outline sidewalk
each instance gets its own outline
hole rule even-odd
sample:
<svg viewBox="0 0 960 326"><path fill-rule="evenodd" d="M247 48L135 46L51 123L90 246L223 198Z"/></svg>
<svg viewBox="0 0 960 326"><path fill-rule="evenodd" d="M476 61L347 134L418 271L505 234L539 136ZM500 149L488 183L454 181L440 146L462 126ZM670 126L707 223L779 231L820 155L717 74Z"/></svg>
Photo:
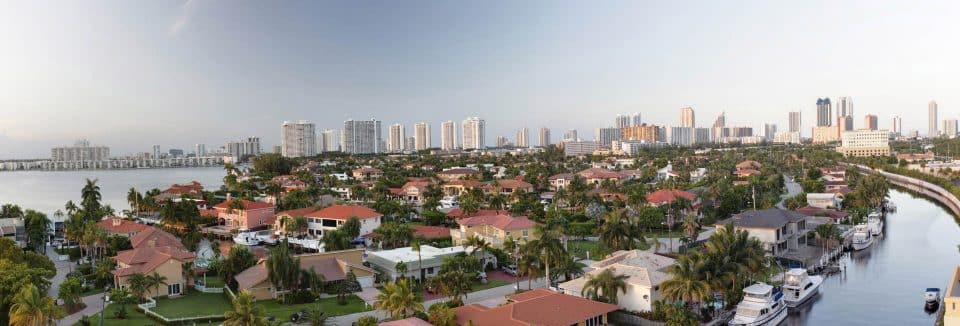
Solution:
<svg viewBox="0 0 960 326"><path fill-rule="evenodd" d="M103 307L103 299L104 293L87 296L82 298L83 303L87 306L85 308L71 315L65 317L58 322L58 325L70 326L76 323L84 316L88 316L95 317L95 314L99 313Z"/></svg>

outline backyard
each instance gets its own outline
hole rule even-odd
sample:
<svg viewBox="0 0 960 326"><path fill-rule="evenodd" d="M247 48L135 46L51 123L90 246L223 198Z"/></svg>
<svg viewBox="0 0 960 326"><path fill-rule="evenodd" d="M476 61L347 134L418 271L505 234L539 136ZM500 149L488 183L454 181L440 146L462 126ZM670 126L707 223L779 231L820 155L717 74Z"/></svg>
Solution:
<svg viewBox="0 0 960 326"><path fill-rule="evenodd" d="M373 309L367 307L364 301L355 295L351 295L347 297L347 304L343 305L339 305L335 297L321 299L313 303L283 305L275 300L267 300L257 301L256 304L263 306L266 311L266 315L275 317L280 320L285 320L293 314L302 310L306 310L319 303L328 317L351 314L371 310Z"/></svg>
<svg viewBox="0 0 960 326"><path fill-rule="evenodd" d="M172 298L158 298L156 307L151 310L167 318L175 318L194 317L218 315L222 316L225 311L233 309L231 303L226 294L220 293L212 293L192 292L184 296Z"/></svg>

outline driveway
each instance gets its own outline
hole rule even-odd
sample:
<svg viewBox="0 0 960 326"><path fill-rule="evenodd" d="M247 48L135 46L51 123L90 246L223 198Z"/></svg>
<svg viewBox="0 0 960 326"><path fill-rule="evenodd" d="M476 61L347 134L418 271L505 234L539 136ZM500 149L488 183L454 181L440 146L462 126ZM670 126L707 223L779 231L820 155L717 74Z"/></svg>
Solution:
<svg viewBox="0 0 960 326"><path fill-rule="evenodd" d="M58 325L72 325L76 323L84 316L96 317L94 315L100 312L103 307L103 301L104 293L87 296L82 298L83 303L87 306L85 308L75 313L65 317L58 322Z"/></svg>
<svg viewBox="0 0 960 326"><path fill-rule="evenodd" d="M787 190L787 194L781 195L781 199L777 206L779 208L784 209L783 202L788 198L795 196L803 192L801 185L794 181L793 177L787 175L783 175L785 183Z"/></svg>
<svg viewBox="0 0 960 326"><path fill-rule="evenodd" d="M56 273L53 278L50 279L51 283L51 286L47 293L53 298L56 299L58 295L59 285L66 279L66 275L72 271L75 265L74 262L69 261L69 259L62 261L59 260L59 254L57 254L52 246L48 246L46 254L49 259L54 263L56 269Z"/></svg>

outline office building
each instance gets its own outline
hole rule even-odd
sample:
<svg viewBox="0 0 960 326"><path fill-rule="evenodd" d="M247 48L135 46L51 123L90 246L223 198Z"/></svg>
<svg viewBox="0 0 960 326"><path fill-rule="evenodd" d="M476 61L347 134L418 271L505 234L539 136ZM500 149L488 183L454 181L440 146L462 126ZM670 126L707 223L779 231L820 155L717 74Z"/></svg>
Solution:
<svg viewBox="0 0 960 326"><path fill-rule="evenodd" d="M763 137L767 140L772 140L775 136L777 132L777 125L775 124L765 123L762 125Z"/></svg>
<svg viewBox="0 0 960 326"><path fill-rule="evenodd" d="M793 112L789 112L788 131L791 132L799 132L801 127L801 112L799 111L795 111Z"/></svg>
<svg viewBox="0 0 960 326"><path fill-rule="evenodd" d="M631 122L631 117L628 115L624 115L618 114L616 117L614 125L617 128L622 128L631 126L632 120Z"/></svg>
<svg viewBox="0 0 960 326"><path fill-rule="evenodd" d="M666 128L667 136L666 134L667 142L672 145L681 146L691 146L694 141L694 128L690 127L670 127Z"/></svg>
<svg viewBox="0 0 960 326"><path fill-rule="evenodd" d="M725 112L722 112L722 113L718 115L714 122L712 126L714 128L722 128L726 127L725 120Z"/></svg>
<svg viewBox="0 0 960 326"><path fill-rule="evenodd" d="M326 129L319 134L320 141L319 142L321 152L331 152L340 150L336 137L336 131L332 129Z"/></svg>
<svg viewBox="0 0 960 326"><path fill-rule="evenodd" d="M665 141L665 137L661 137L658 126L642 124L644 125L622 128L621 129L621 140L637 141L641 141L649 143Z"/></svg>
<svg viewBox="0 0 960 326"><path fill-rule="evenodd" d="M496 137L496 147L500 148L507 147L508 147L509 143L509 141L507 137L500 135Z"/></svg>
<svg viewBox="0 0 960 326"><path fill-rule="evenodd" d="M304 119L299 121L283 121L281 128L281 156L292 158L313 156L316 155L316 133L314 124Z"/></svg>
<svg viewBox="0 0 960 326"><path fill-rule="evenodd" d="M862 129L860 130L843 132L841 136L841 146L837 147L836 151L846 156L853 156L857 157L870 156L885 156L890 155L890 149L888 141L890 133L886 130L870 130Z"/></svg>
<svg viewBox="0 0 960 326"><path fill-rule="evenodd" d="M404 142L406 138L405 133L404 126L400 124L394 124L389 127L387 145L387 150L391 152L402 152L404 149Z"/></svg>
<svg viewBox="0 0 960 326"><path fill-rule="evenodd" d="M71 146L56 147L51 149L51 160L56 162L73 161L102 161L109 160L110 156L110 152L109 147L103 146L90 146L90 142L85 139L80 139Z"/></svg>
<svg viewBox="0 0 960 326"><path fill-rule="evenodd" d="M817 103L817 127L826 126L831 126L833 117L832 116L832 110L831 103L829 98L818 98Z"/></svg>
<svg viewBox="0 0 960 326"><path fill-rule="evenodd" d="M463 149L485 149L485 121L477 117L472 117L462 121L462 145Z"/></svg>
<svg viewBox="0 0 960 326"><path fill-rule="evenodd" d="M892 131L896 137L902 135L902 118L898 115L893 117L893 125Z"/></svg>
<svg viewBox="0 0 960 326"><path fill-rule="evenodd" d="M351 119L344 122L344 127L341 133L341 150L346 153L353 154L374 154L383 152L382 125L381 121L375 119L367 120L353 120Z"/></svg>
<svg viewBox="0 0 960 326"><path fill-rule="evenodd" d="M205 157L207 156L207 152L205 146L205 144L196 144L194 153L196 157Z"/></svg>
<svg viewBox="0 0 960 326"><path fill-rule="evenodd" d="M227 142L225 146L225 150L229 156L231 156L236 162L252 156L259 156L261 153L261 146L259 137L249 137L243 140L232 142Z"/></svg>
<svg viewBox="0 0 960 326"><path fill-rule="evenodd" d="M569 129L571 130L567 130L564 134L563 142L572 142L579 141L580 139L578 135L578 133L576 129Z"/></svg>
<svg viewBox="0 0 960 326"><path fill-rule="evenodd" d="M550 129L545 127L541 127L539 130L539 146L542 147L550 146L551 144L551 134Z"/></svg>
<svg viewBox="0 0 960 326"><path fill-rule="evenodd" d="M419 151L421 150L425 150L432 147L431 134L430 125L425 122L421 122L414 125L414 149Z"/></svg>
<svg viewBox="0 0 960 326"><path fill-rule="evenodd" d="M773 143L780 144L801 144L800 133L798 132L777 132L773 139Z"/></svg>
<svg viewBox="0 0 960 326"><path fill-rule="evenodd" d="M594 140L598 142L602 147L610 147L613 141L619 141L621 138L621 128L595 128Z"/></svg>
<svg viewBox="0 0 960 326"><path fill-rule="evenodd" d="M938 105L935 101L931 100L928 105L928 132L927 137L938 137L938 130L937 126L938 120Z"/></svg>
<svg viewBox="0 0 960 326"><path fill-rule="evenodd" d="M874 130L878 130L878 117L875 115L869 114L865 116L865 122L864 129Z"/></svg>
<svg viewBox="0 0 960 326"><path fill-rule="evenodd" d="M943 137L951 138L955 138L957 136L958 120L956 119L945 119L943 122L943 131L942 133Z"/></svg>
<svg viewBox="0 0 960 326"><path fill-rule="evenodd" d="M689 128L695 128L695 117L694 110L690 107L685 107L680 109L680 127Z"/></svg>
<svg viewBox="0 0 960 326"><path fill-rule="evenodd" d="M516 146L521 148L525 148L529 147L529 132L528 128L524 127L525 128L521 128L517 131L516 140Z"/></svg>
<svg viewBox="0 0 960 326"><path fill-rule="evenodd" d="M456 129L455 122L451 121L448 121L441 123L441 149L449 151L450 150L454 150L456 147Z"/></svg>
<svg viewBox="0 0 960 326"><path fill-rule="evenodd" d="M837 110L838 116L853 116L853 108L852 99L848 96L843 96L838 98L838 105Z"/></svg>
<svg viewBox="0 0 960 326"><path fill-rule="evenodd" d="M830 126L817 126L812 129L811 137L814 144L824 144L839 141L839 136L837 128Z"/></svg>

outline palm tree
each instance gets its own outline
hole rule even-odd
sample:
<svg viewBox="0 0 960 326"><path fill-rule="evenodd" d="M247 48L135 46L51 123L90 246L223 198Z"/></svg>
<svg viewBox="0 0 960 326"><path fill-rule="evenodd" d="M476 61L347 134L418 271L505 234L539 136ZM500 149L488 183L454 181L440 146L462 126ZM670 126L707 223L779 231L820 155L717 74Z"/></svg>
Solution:
<svg viewBox="0 0 960 326"><path fill-rule="evenodd" d="M467 238L464 244L465 246L472 247L469 255L474 255L478 251L482 252L480 258L481 264L480 273L486 270L486 258L485 254L487 250L491 247L490 243L484 239L476 235L474 235Z"/></svg>
<svg viewBox="0 0 960 326"><path fill-rule="evenodd" d="M133 296L137 298L139 302L143 302L144 297L145 293L149 290L150 286L150 282L145 274L137 273L132 275L128 278L128 282L130 290Z"/></svg>
<svg viewBox="0 0 960 326"><path fill-rule="evenodd" d="M422 283L424 278L425 278L425 272L422 268L422 267L421 245L419 240L416 240L411 243L411 250L417 252L418 258L418 269L419 273L418 282Z"/></svg>
<svg viewBox="0 0 960 326"><path fill-rule="evenodd" d="M710 285L703 279L702 266L704 264L703 257L698 253L682 256L677 260L677 264L668 267L668 271L673 277L663 282L660 287L660 292L666 299L673 300L681 300L685 302L699 302L707 298L710 292Z"/></svg>
<svg viewBox="0 0 960 326"><path fill-rule="evenodd" d="M615 275L615 268L608 268L599 273L589 276L583 287L581 295L595 300L612 304L617 304L618 300L618 294L621 290L626 294L627 286L626 281L629 277L626 275Z"/></svg>
<svg viewBox="0 0 960 326"><path fill-rule="evenodd" d="M420 298L412 290L406 279L400 279L393 283L389 283L385 285L381 293L377 295L374 307L378 309L386 310L390 315L393 320L403 319L411 316L418 311L423 311L423 305Z"/></svg>
<svg viewBox="0 0 960 326"><path fill-rule="evenodd" d="M550 270L551 264L557 264L561 257L568 255L558 236L558 231L554 229L546 229L538 226L534 231L538 237L534 240L528 241L525 247L529 255L537 256L545 271L545 275L548 282L548 287L551 279Z"/></svg>
<svg viewBox="0 0 960 326"><path fill-rule="evenodd" d="M625 215L623 210L618 210L607 213L603 223L600 227L599 232L600 242L606 246L614 250L628 250L636 248L636 236L639 232L638 228L634 227Z"/></svg>
<svg viewBox="0 0 960 326"><path fill-rule="evenodd" d="M142 196L135 188L131 187L128 192L127 196L127 200L133 212L138 214L140 209L140 203L143 199Z"/></svg>
<svg viewBox="0 0 960 326"><path fill-rule="evenodd" d="M13 298L9 313L9 323L13 326L32 326L55 325L57 320L63 316L62 310L58 307L53 299L41 294L37 287L32 284L25 284L21 289Z"/></svg>
<svg viewBox="0 0 960 326"><path fill-rule="evenodd" d="M428 320L430 324L437 326L456 326L456 315L455 311L445 304L441 304L430 305L428 316Z"/></svg>
<svg viewBox="0 0 960 326"><path fill-rule="evenodd" d="M334 230L325 231L323 235L322 240L324 247L324 251L336 251L349 249L350 245L350 240L344 232L338 229Z"/></svg>
<svg viewBox="0 0 960 326"><path fill-rule="evenodd" d="M288 242L285 238L282 244L271 250L271 256L266 260L266 265L270 282L278 289L282 289L281 296L281 301L285 301L285 293L294 290L298 282L301 271L300 258L294 258L289 248Z"/></svg>
<svg viewBox="0 0 960 326"><path fill-rule="evenodd" d="M682 226L684 232L691 241L697 241L698 232L700 225L692 214L688 214L684 219Z"/></svg>
<svg viewBox="0 0 960 326"><path fill-rule="evenodd" d="M367 315L369 316L363 316L358 319L354 324L354 326L377 326L379 321L376 317Z"/></svg>
<svg viewBox="0 0 960 326"><path fill-rule="evenodd" d="M168 278L164 276L155 271L151 274L146 276L149 288L153 288L155 294L154 298L159 297L161 285L167 285Z"/></svg>
<svg viewBox="0 0 960 326"><path fill-rule="evenodd" d="M100 187L97 184L98 179L86 179L86 182L81 192L81 206L86 220L99 220L101 211L100 201L102 200L101 191Z"/></svg>
<svg viewBox="0 0 960 326"><path fill-rule="evenodd" d="M254 303L251 295L245 290L239 293L232 301L233 309L224 313L224 325L231 326L266 326L267 322L264 318L264 308L260 305Z"/></svg>
<svg viewBox="0 0 960 326"><path fill-rule="evenodd" d="M321 326L326 324L327 317L323 308L319 303L318 303L307 309L307 318L309 321L311 326Z"/></svg>

